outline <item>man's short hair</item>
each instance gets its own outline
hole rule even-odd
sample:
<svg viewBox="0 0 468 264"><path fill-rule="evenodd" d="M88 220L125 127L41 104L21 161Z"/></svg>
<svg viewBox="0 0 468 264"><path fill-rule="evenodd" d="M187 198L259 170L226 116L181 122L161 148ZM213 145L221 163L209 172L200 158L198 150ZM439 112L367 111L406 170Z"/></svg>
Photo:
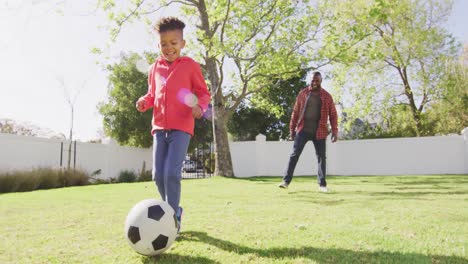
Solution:
<svg viewBox="0 0 468 264"><path fill-rule="evenodd" d="M318 77L322 78L322 76L320 72L316 71L313 73L313 77L316 76L320 76Z"/></svg>
<svg viewBox="0 0 468 264"><path fill-rule="evenodd" d="M154 29L159 33L160 33L173 30L179 30L183 31L185 27L185 23L175 17L166 17L162 18L155 24Z"/></svg>

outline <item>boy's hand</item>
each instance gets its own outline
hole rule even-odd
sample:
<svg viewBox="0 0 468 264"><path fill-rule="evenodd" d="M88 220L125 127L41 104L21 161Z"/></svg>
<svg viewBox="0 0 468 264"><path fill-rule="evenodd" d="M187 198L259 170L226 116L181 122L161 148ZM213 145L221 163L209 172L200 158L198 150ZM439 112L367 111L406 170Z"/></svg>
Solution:
<svg viewBox="0 0 468 264"><path fill-rule="evenodd" d="M198 105L196 105L192 107L192 114L194 118L199 119L202 117L203 113L201 107Z"/></svg>
<svg viewBox="0 0 468 264"><path fill-rule="evenodd" d="M146 104L145 100L142 98L140 98L136 103L136 107L139 112L144 112L145 108L145 104Z"/></svg>

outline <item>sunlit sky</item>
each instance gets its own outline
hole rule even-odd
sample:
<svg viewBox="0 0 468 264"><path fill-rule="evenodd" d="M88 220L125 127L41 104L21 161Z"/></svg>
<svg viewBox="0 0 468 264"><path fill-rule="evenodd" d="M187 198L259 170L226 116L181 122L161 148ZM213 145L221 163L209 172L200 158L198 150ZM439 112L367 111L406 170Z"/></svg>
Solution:
<svg viewBox="0 0 468 264"><path fill-rule="evenodd" d="M108 87L107 74L96 62L104 58L90 53L92 47L105 48L109 38L107 31L103 28L108 22L104 13L94 8L96 0L64 1L50 0L46 1L34 0L0 0L0 119L11 119L21 123L28 123L68 136L70 125L70 106L66 100L75 98L74 138L84 141L101 137L102 125L102 116L98 114L97 106L99 102L105 101ZM117 58L122 51L156 51L155 38L144 23L134 23L124 27L117 41L105 50L104 57ZM457 0L446 28L460 41L468 44L468 0ZM157 17L177 14L173 8L167 8L153 17Z"/></svg>

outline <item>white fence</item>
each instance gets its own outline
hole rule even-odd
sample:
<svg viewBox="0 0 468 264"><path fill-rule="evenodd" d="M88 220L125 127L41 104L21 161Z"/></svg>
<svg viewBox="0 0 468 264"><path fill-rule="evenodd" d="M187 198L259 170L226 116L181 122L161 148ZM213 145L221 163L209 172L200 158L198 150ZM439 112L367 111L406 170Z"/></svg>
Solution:
<svg viewBox="0 0 468 264"><path fill-rule="evenodd" d="M380 139L339 141L335 143L327 142L327 174L332 175L402 175L411 174L415 175L422 174L468 174L468 128L465 128L462 135L410 138ZM275 142L265 141L264 135L258 135L256 141L244 142L230 142L234 171L236 177L263 176L267 175L275 176L284 175L293 144L291 141ZM308 142L296 166L295 175L315 175L317 170L317 164L313 142Z"/></svg>
<svg viewBox="0 0 468 264"><path fill-rule="evenodd" d="M460 135L431 137L339 141L335 143L327 142L327 169L329 175L368 175L441 174L468 174L468 127ZM231 153L233 161L234 172L237 177L266 176L280 176L284 173L292 148L293 142L289 141L272 142L266 141L264 136L259 135L256 141L244 142L230 142ZM147 170L151 169L152 163L152 150L129 147L123 147L113 144L77 143L76 154L76 166L91 173L99 169L102 171L100 178L117 177L120 171L125 170L140 171L144 162ZM6 134L0 134L0 170L20 170L38 167L60 167L61 140L38 138ZM295 175L312 175L316 173L317 165L313 145L310 141L304 149L296 168ZM66 165L68 158L68 144L64 142L62 165Z"/></svg>
<svg viewBox="0 0 468 264"><path fill-rule="evenodd" d="M146 149L130 147L122 147L114 143L106 144L84 143L77 142L76 147L76 168L82 169L90 173L100 169L102 173L98 177L104 179L112 177L116 178L122 170L130 170L136 172L140 172L144 162L147 170L151 170L152 166L152 154L151 149ZM61 151L61 140L40 138L6 134L0 134L0 170L5 171L20 170L24 170L41 167L51 167L56 168L60 167ZM68 142L64 141L63 148L62 165L66 168L68 160ZM74 161L74 150L72 146L71 166L73 167Z"/></svg>

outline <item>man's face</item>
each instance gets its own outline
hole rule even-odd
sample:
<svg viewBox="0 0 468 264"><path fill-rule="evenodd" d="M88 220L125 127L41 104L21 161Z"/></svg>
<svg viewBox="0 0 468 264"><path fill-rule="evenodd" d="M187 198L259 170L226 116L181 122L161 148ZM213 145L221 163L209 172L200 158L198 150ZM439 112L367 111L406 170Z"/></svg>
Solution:
<svg viewBox="0 0 468 264"><path fill-rule="evenodd" d="M185 41L183 38L183 34L181 30L168 30L170 31L160 32L160 39L159 46L161 54L167 62L172 62L179 58L181 50L185 47Z"/></svg>
<svg viewBox="0 0 468 264"><path fill-rule="evenodd" d="M312 90L318 90L320 88L322 80L320 76L319 75L315 75L312 80L311 83Z"/></svg>

